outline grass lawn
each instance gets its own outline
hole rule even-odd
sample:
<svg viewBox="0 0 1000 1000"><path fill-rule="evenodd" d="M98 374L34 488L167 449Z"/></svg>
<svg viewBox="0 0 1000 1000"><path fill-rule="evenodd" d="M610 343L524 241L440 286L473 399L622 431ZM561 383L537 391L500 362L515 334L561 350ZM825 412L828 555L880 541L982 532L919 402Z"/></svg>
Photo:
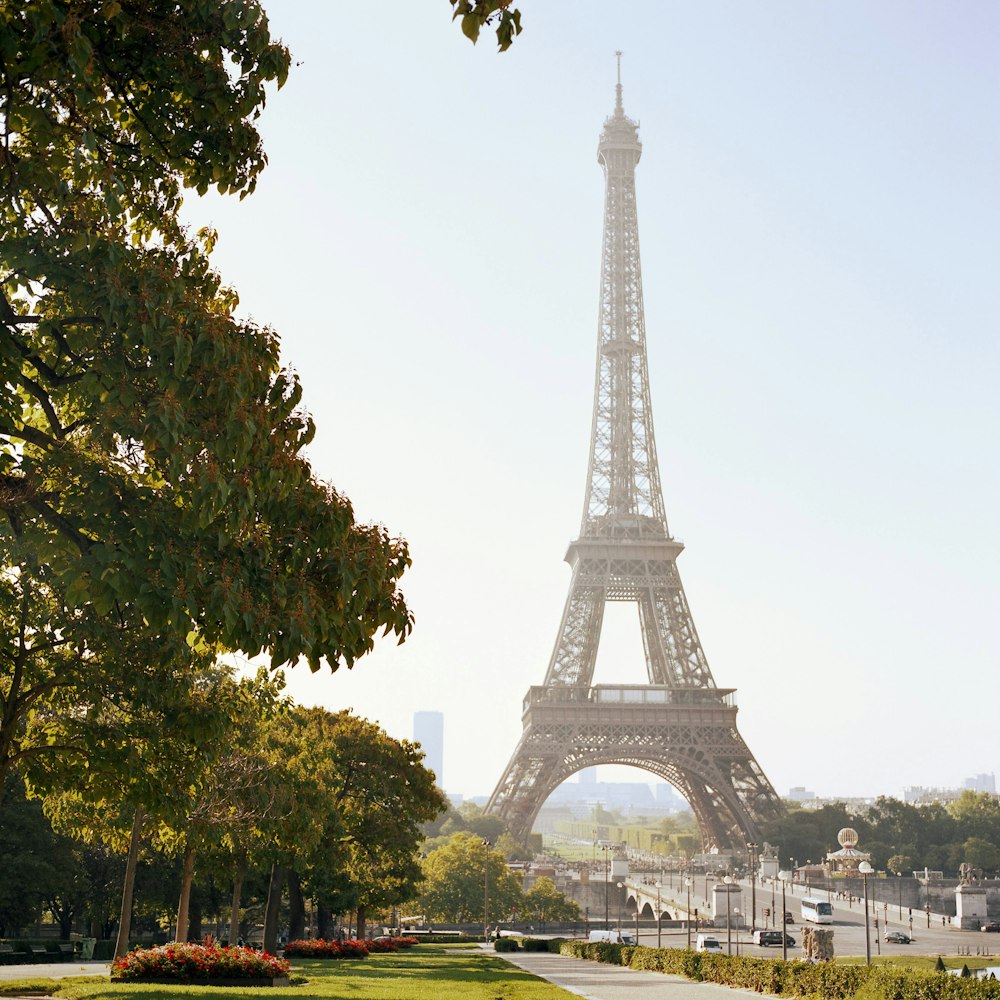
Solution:
<svg viewBox="0 0 1000 1000"><path fill-rule="evenodd" d="M447 954L451 946L421 945L405 952L372 956L361 960L292 960L293 985L285 988L240 988L184 985L170 986L151 984L112 984L105 978L84 977L62 980L23 980L0 984L0 994L42 990L68 1000L119 1000L124 997L139 1000L176 1000L181 997L201 996L231 1000L306 1000L313 997L328 1000L440 1000L444 997L461 996L463 1000L569 1000L572 994L527 973L480 949L463 949L461 954Z"/></svg>

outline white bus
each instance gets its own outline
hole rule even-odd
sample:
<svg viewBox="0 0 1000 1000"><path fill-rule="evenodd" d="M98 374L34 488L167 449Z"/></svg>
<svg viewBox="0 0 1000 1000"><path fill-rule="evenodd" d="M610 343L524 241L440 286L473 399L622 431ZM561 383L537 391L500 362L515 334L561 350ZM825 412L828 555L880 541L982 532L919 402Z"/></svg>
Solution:
<svg viewBox="0 0 1000 1000"><path fill-rule="evenodd" d="M803 920L819 924L831 924L833 920L832 906L828 901L812 897L804 897L801 902L801 916Z"/></svg>

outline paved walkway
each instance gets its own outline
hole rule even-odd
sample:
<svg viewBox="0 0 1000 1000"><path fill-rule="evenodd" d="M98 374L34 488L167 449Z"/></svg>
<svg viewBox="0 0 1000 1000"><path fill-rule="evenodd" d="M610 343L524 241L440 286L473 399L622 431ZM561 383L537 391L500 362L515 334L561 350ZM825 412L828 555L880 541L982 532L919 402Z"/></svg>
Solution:
<svg viewBox="0 0 1000 1000"><path fill-rule="evenodd" d="M80 963L76 962L5 965L0 966L0 982L31 978L63 978L71 976L79 976L110 975L110 964L103 962Z"/></svg>
<svg viewBox="0 0 1000 1000"><path fill-rule="evenodd" d="M732 1000L737 997L754 997L760 1000L760 994L713 984L693 982L684 978L660 973L638 971L623 967L548 953L521 952L513 953L507 952L496 955L537 976L589 1000L632 1000L641 995L642 1000Z"/></svg>

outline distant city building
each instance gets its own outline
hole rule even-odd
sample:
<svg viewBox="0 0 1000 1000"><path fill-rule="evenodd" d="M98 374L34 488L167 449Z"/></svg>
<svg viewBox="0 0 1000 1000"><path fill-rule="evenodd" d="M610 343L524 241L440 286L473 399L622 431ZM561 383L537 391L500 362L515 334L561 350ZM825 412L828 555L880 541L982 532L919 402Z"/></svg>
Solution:
<svg viewBox="0 0 1000 1000"><path fill-rule="evenodd" d="M437 786L443 789L443 728L444 718L442 713L437 711L419 711L414 713L413 722L413 740L423 748L425 756L424 764L429 769L434 772Z"/></svg>
<svg viewBox="0 0 1000 1000"><path fill-rule="evenodd" d="M802 786L795 786L790 789L788 793L787 798L792 801L801 802L811 801L816 799L816 793L808 790Z"/></svg>
<svg viewBox="0 0 1000 1000"><path fill-rule="evenodd" d="M584 769L578 773L578 784L593 785L597 783L597 767L590 767Z"/></svg>
<svg viewBox="0 0 1000 1000"><path fill-rule="evenodd" d="M969 778L966 778L963 784L963 789L992 794L996 794L996 782L994 773L988 774L979 774Z"/></svg>

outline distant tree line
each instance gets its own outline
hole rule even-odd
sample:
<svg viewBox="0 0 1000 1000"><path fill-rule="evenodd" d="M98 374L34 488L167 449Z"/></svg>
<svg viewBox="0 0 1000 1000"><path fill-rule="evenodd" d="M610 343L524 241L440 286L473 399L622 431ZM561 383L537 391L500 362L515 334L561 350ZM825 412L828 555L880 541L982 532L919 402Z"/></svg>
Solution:
<svg viewBox="0 0 1000 1000"><path fill-rule="evenodd" d="M827 853L839 849L837 834L844 827L853 827L859 834L859 849L871 853L875 869L907 875L925 868L944 872L946 876L957 876L960 864L968 863L990 874L1000 873L1000 798L986 793L965 791L949 804L913 805L891 797L880 797L865 811L853 811L843 804L826 805L817 809L792 808L785 816L766 825L762 831L762 838L779 847L783 864L793 857L799 864L822 861Z"/></svg>

